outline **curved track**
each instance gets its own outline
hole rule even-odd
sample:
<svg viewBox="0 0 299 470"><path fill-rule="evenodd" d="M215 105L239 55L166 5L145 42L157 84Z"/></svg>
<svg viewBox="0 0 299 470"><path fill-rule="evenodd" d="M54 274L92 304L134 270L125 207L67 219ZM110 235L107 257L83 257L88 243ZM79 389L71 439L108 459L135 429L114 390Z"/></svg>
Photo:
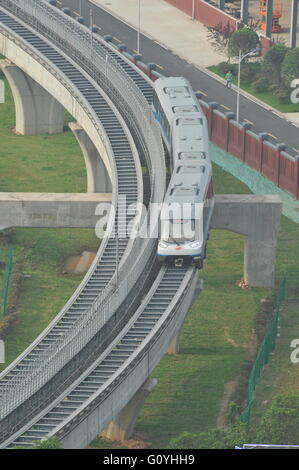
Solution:
<svg viewBox="0 0 299 470"><path fill-rule="evenodd" d="M0 439L2 448L18 445L31 445L31 441L58 434L68 448L73 429L98 410L104 409L113 393L119 398L113 412L120 411L146 379L165 352L172 338L177 332L191 303L196 279L196 271L192 268L173 269L163 267L158 273L154 261L156 246L155 240L107 238L102 245L96 261L71 300L42 335L9 367L0 376L0 408L1 426ZM155 123L143 103L151 101L152 89L149 83L125 60L101 41L91 38L93 46L112 68L105 71L96 68L96 63L84 59L80 42L77 51L58 37L59 24L51 29L40 20L35 27L46 34L46 39L34 30L34 21L25 9L15 8L15 2L4 1L21 20L0 8L0 26L36 51L63 75L80 94L102 127L109 142L114 173L114 194L126 196L126 204L141 202L158 202L162 200L165 188L161 139L157 132L153 134L156 141L149 139L147 125L154 129ZM144 106L145 116L132 115L131 105L120 92L121 82L111 77L111 70L117 75L119 67L128 80L130 88L134 82L145 97L141 99L139 92L134 95L134 104ZM146 193L142 194L142 181L133 142L129 135L128 128L132 134L142 163L147 162L149 179L145 179ZM105 95L106 90L126 120L126 126L109 105ZM138 284L151 287L144 300L138 300ZM101 415L100 429L104 428L113 418L110 411L105 418ZM75 445L79 447L86 445L94 436L90 435ZM73 26L68 17L68 28L78 30L79 25ZM110 229L118 224L118 211ZM130 260L129 253L134 248L134 262ZM84 27L79 33L87 39ZM109 301L108 315L105 301ZM97 84L105 90L101 93ZM130 219L122 220L127 225ZM59 18L62 24L66 18Z"/></svg>

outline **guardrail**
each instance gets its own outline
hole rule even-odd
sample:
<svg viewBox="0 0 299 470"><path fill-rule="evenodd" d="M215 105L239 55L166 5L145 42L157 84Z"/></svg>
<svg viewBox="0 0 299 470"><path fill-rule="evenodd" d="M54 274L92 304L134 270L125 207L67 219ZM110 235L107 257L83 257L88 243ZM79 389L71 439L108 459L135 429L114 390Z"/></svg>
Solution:
<svg viewBox="0 0 299 470"><path fill-rule="evenodd" d="M132 263L129 259L120 268L117 281L119 287L115 292L116 274L106 290L94 304L88 315L76 325L76 329L60 344L55 343L55 351L48 351L42 360L29 375L23 375L28 378L22 380L12 388L8 386L7 391L3 397L3 404L1 416L5 416L36 391L68 361L86 344L94 334L96 328L100 328L107 320L112 312L120 302L117 298L123 296L125 297L138 278L144 266L144 261L146 254L152 252L154 245L154 240L147 241L147 248L144 240L136 239L134 249L139 250L144 249L142 261L138 259L138 263ZM151 181L152 201L159 201L164 193L165 178L162 161L164 155L160 136L154 122L150 109L146 106L137 118L133 119L132 108L133 99L131 103L130 120L133 127L140 137L145 149L151 172ZM32 7L32 2L5 2L9 7L9 11L13 10L18 13L23 6ZM110 72L114 77L115 65L105 60L106 67L104 75L106 80ZM129 92L127 87L124 87L124 77L119 77L125 97L130 98L132 94L131 83ZM136 101L140 108L147 102L139 97ZM44 7L44 2L35 2L34 13L38 13L35 9L38 5ZM44 12L40 10L41 16L37 15L36 24L41 17L46 20ZM106 303L102 300L113 293L112 298ZM28 8L26 15L21 11L23 20L28 19ZM128 267L134 270L132 274L128 276ZM73 37L72 43L77 44ZM65 38L65 29L62 34ZM139 128L143 123L143 129ZM123 96L121 102L125 101ZM95 73L94 64L92 67ZM119 91L115 94L119 96Z"/></svg>

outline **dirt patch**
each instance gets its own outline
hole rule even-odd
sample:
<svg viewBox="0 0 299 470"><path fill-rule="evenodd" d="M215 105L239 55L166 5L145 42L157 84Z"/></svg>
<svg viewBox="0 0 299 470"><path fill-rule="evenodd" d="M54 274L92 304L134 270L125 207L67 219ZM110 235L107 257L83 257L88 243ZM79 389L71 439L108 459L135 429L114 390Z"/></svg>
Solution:
<svg viewBox="0 0 299 470"><path fill-rule="evenodd" d="M85 251L80 255L72 256L68 258L62 268L62 273L65 274L82 274L86 273L94 260L97 253Z"/></svg>
<svg viewBox="0 0 299 470"><path fill-rule="evenodd" d="M241 373L239 375L224 385L224 391L220 406L219 412L217 418L216 424L217 428L226 429L228 424L227 413L230 402L232 401L238 390L244 387L244 377ZM225 336L228 343L235 347L242 347L247 349L247 355L246 362L249 363L250 367L256 356L258 348L258 341L257 336L253 328L250 341L248 344L237 344L229 335L228 329L225 327Z"/></svg>

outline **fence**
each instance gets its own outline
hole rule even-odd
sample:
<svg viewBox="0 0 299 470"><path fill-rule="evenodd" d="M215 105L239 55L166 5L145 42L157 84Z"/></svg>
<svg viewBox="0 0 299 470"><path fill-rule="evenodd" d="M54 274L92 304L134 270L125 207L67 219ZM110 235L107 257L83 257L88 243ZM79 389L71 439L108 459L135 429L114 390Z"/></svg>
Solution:
<svg viewBox="0 0 299 470"><path fill-rule="evenodd" d="M245 410L243 412L240 417L240 421L244 423L249 423L251 406L253 401L255 388L258 383L260 377L264 366L267 364L271 352L275 346L277 334L277 330L279 319L280 309L286 297L286 285L288 277L284 276L280 281L277 295L275 308L273 317L268 327L266 334L260 347L249 377L249 381L247 391L247 397Z"/></svg>
<svg viewBox="0 0 299 470"><path fill-rule="evenodd" d="M277 295L274 315L268 327L266 334L260 347L255 361L250 374L247 392L247 397L245 410L243 412L240 417L240 422L249 423L251 406L254 396L254 391L262 372L263 368L268 363L270 352L274 349L276 341L278 321L279 321L279 315L281 306L285 299L286 285L286 277L283 277L280 282Z"/></svg>
<svg viewBox="0 0 299 470"><path fill-rule="evenodd" d="M5 315L7 307L10 277L12 269L13 263L13 252L10 248L6 253L5 260L5 268L3 273L2 286L1 294L0 313L0 319Z"/></svg>
<svg viewBox="0 0 299 470"><path fill-rule="evenodd" d="M275 145L267 141L269 135L265 133L256 134L250 130L251 125L246 122L240 124L235 121L233 112L223 113L217 109L219 105L215 102L207 103L200 99L198 100L207 118L209 131L209 136L211 141L226 152L228 152L239 160L257 171L275 184L280 188L299 200L299 155L292 156L285 151L286 145L281 142Z"/></svg>

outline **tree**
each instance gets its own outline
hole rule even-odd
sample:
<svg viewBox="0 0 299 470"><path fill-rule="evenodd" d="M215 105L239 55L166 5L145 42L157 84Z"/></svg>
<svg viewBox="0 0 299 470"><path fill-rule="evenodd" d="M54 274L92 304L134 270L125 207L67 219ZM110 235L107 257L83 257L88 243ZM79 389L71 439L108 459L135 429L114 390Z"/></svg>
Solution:
<svg viewBox="0 0 299 470"><path fill-rule="evenodd" d="M234 30L228 21L226 25L223 25L221 22L214 27L207 27L208 33L208 40L212 42L211 43L214 48L220 52L224 52L227 48L228 43L230 39L230 38L234 32Z"/></svg>
<svg viewBox="0 0 299 470"><path fill-rule="evenodd" d="M60 443L58 438L54 437L50 437L50 438L38 441L34 443L33 448L34 449L60 449L61 447Z"/></svg>
<svg viewBox="0 0 299 470"><path fill-rule="evenodd" d="M282 79L285 85L285 86L289 88L292 81L299 78L299 47L296 48L290 49L289 49L285 55L285 56L282 63L281 72Z"/></svg>
<svg viewBox="0 0 299 470"><path fill-rule="evenodd" d="M288 395L278 395L274 397L271 404L263 416L256 432L256 442L271 444L292 445L298 444L299 440L299 394L290 394Z"/></svg>
<svg viewBox="0 0 299 470"><path fill-rule="evenodd" d="M271 46L268 50L264 58L264 75L271 79L271 81L279 85L280 84L282 63L283 63L285 56L289 49L288 47L280 43Z"/></svg>
<svg viewBox="0 0 299 470"><path fill-rule="evenodd" d="M259 46L259 38L257 33L250 28L246 27L240 29L232 34L229 40L228 45L228 52L229 56L237 57L239 56L239 52L241 49L241 54L244 55L248 53Z"/></svg>

